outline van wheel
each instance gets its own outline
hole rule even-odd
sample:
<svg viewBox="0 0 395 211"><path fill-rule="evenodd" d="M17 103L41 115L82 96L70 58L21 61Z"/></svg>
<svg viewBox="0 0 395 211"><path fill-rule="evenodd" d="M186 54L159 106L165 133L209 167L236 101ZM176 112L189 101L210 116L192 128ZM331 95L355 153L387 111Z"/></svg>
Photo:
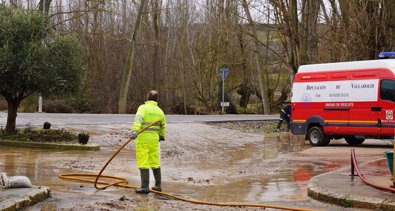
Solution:
<svg viewBox="0 0 395 211"><path fill-rule="evenodd" d="M346 136L345 138L346 142L350 145L357 145L361 144L366 140L363 138L357 138L354 136Z"/></svg>
<svg viewBox="0 0 395 211"><path fill-rule="evenodd" d="M324 146L328 145L330 141L328 137L325 134L322 128L318 126L313 126L315 127L310 128L308 135L310 144L313 146Z"/></svg>

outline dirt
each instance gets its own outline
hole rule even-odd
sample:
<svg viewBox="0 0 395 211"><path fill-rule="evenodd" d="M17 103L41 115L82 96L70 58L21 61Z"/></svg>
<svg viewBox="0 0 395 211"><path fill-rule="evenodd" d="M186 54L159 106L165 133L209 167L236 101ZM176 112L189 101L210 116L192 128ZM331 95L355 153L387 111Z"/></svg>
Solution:
<svg viewBox="0 0 395 211"><path fill-rule="evenodd" d="M341 152L345 157L333 157L339 151L313 150L302 138L292 136L288 133L272 133L275 122L234 122L232 123L173 123L168 125L166 141L161 143L161 159L163 190L177 195L198 200L209 201L271 204L332 210L348 210L331 205L325 204L309 199L306 192L308 180L311 176L340 168L348 164L349 156L348 149ZM85 184L57 181L58 186L54 185L51 199L47 200L36 205L29 210L171 210L261 210L257 208L223 207L193 204L171 199L167 200L159 197L155 194L143 195L136 195L134 191L120 188L113 188L103 191L95 191L91 184ZM99 144L102 148L101 152L71 155L57 156L48 155L43 162L48 163L48 168L57 168L69 172L97 172L109 157L130 135L128 131L130 125L104 125L92 127L88 126L81 127L75 126L65 129L82 132L89 132L91 136L90 143ZM109 174L128 177L130 184L138 185L140 181L134 157L134 145L132 141L126 148L108 167ZM364 156L368 159L376 155L371 150L364 150ZM300 179L295 177L296 171L302 172ZM323 155L316 151L325 151L324 157L317 159ZM41 185L49 185L42 180Z"/></svg>
<svg viewBox="0 0 395 211"><path fill-rule="evenodd" d="M217 122L209 123L207 124L212 125L221 128L226 128L234 130L238 130L244 132L244 133L265 134L271 134L276 133L278 132L274 132L277 125L277 121L237 121L233 122ZM281 132L285 132L287 131L286 127L286 123L284 121L281 128Z"/></svg>
<svg viewBox="0 0 395 211"><path fill-rule="evenodd" d="M241 131L225 128L220 125L193 123L183 124L168 124L166 141L161 143L161 159L163 170L169 169L170 172L179 172L176 174L163 174L163 181L181 181L196 184L202 184L220 182L222 177L235 174L239 175L241 167L235 168L230 165L224 168L227 163L231 162L235 159L242 159L249 156L244 154L240 157L228 156L230 154L238 154L246 150L249 145L263 144L263 133L259 134L248 134ZM120 146L128 137L127 125L120 125L121 130L109 133L92 136L90 143L99 144L105 150L115 149L114 147ZM90 157L80 157L78 158L69 158L65 160L57 161L57 165L62 167L85 171L95 170L101 167L107 158L93 159ZM121 158L110 166L110 170L119 163L127 163L134 164L134 143L132 142L125 148L132 154L129 159L125 158ZM247 171L243 171L243 175L256 174L257 169ZM256 157L250 162L257 162L263 158ZM252 148L249 153L257 153ZM203 173L199 173L200 169L204 169ZM215 168L215 166L221 166L221 168ZM268 171L268 169L262 169L262 171ZM96 130L101 130L97 127Z"/></svg>

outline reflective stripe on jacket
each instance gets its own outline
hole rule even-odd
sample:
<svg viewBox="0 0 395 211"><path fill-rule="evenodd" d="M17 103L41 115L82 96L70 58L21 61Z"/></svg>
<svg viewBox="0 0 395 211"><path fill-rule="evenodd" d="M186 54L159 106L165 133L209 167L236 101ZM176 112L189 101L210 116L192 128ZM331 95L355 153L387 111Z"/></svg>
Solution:
<svg viewBox="0 0 395 211"><path fill-rule="evenodd" d="M165 137L166 127L166 121L165 116L163 111L158 107L157 102L153 101L146 101L144 105L139 106L138 110L137 110L132 129L134 131L138 131L148 125L159 120L160 122L156 123L152 126L143 132L139 134L135 141L137 142L144 143L156 142L159 141L159 137Z"/></svg>

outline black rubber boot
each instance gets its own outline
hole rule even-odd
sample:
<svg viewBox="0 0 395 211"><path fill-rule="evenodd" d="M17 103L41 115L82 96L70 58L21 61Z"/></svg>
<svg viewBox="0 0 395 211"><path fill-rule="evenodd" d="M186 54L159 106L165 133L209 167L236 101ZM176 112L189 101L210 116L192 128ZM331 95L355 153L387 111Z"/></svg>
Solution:
<svg viewBox="0 0 395 211"><path fill-rule="evenodd" d="M153 189L151 190L159 191L161 192L162 191L161 184L161 169L159 168L154 168L156 169L152 169L155 180L155 186L151 188Z"/></svg>
<svg viewBox="0 0 395 211"><path fill-rule="evenodd" d="M149 187L149 169L140 169L141 181L141 188L136 189L135 192L141 194L148 194L150 192Z"/></svg>

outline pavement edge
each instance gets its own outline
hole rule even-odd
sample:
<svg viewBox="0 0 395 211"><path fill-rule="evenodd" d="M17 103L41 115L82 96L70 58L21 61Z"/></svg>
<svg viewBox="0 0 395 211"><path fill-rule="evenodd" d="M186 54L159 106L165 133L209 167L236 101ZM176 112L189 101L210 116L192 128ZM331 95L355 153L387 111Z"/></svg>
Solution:
<svg viewBox="0 0 395 211"><path fill-rule="evenodd" d="M46 143L36 142L18 141L4 140L0 140L0 146L12 146L16 147L37 148L53 149L66 150L80 150L95 151L99 151L101 146L97 145L82 145L74 144L54 143Z"/></svg>
<svg viewBox="0 0 395 211"><path fill-rule="evenodd" d="M0 203L0 211L14 211L31 206L48 198L51 196L51 189L48 187L42 186L36 187L38 186L33 186L32 188L28 188L30 191L26 193L22 196L20 198L14 199L16 198L6 200L1 202ZM8 191L6 190L8 189L4 190L2 191Z"/></svg>
<svg viewBox="0 0 395 211"><path fill-rule="evenodd" d="M324 174L318 175L310 179L308 183L308 196L317 200L346 207L364 208L376 210L382 210L395 211L395 202L387 199L378 198L358 195L354 194L346 194L339 191L334 191L333 189L325 187L319 184L319 180L323 177L334 173L332 172L329 172ZM346 169L341 169L334 172L344 171Z"/></svg>

